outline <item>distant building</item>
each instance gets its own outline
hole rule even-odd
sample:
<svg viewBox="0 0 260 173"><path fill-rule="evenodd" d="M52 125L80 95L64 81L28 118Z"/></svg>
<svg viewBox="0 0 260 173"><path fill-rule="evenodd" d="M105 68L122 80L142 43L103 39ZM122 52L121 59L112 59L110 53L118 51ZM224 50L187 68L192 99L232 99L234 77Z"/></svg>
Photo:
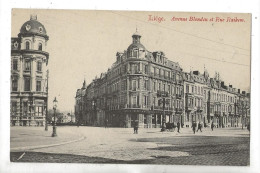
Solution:
<svg viewBox="0 0 260 173"><path fill-rule="evenodd" d="M220 79L219 74L213 78L210 78L208 73L205 69L203 75L198 71L184 72L177 62L170 61L162 51L150 52L141 43L141 35L137 32L132 35L133 41L125 51L116 53L116 62L104 73L97 77L87 86L84 79L82 88L77 90L76 95L75 114L76 120L79 124L83 124L97 126L104 126L106 121L109 126L118 127L132 127L137 119L140 127L151 128L161 128L163 121L163 113L165 111L166 123L175 123L179 122L185 127L191 127L192 122L201 123L206 126L213 122L218 127L239 127L248 123L250 115L250 96L232 87L232 85L227 86ZM161 94L166 96L166 102L165 109L163 110Z"/></svg>
<svg viewBox="0 0 260 173"><path fill-rule="evenodd" d="M37 20L37 16L31 16L30 20L24 23L21 27L20 32L17 37L11 39L11 107L11 121L11 125L26 126L33 126L38 125L42 126L45 122L46 114L47 97L46 86L47 79L46 78L46 67L48 63L49 54L46 50L47 42L49 38L47 35L47 32L43 24L42 24Z"/></svg>

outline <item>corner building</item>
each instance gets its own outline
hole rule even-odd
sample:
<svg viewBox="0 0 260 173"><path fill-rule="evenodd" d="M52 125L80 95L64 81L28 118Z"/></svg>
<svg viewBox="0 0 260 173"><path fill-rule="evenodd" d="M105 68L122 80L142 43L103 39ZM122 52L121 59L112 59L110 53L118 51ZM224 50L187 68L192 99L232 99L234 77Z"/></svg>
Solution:
<svg viewBox="0 0 260 173"><path fill-rule="evenodd" d="M85 98L85 107L80 110L86 110L80 112L78 102L79 104L80 93L83 88L77 91L75 110L76 117L83 117L76 120L85 124L103 126L105 121L108 120L108 125L116 127L132 127L135 120L139 120L139 127L143 127L152 128L161 127L163 116L163 105L159 103L161 98L156 95L161 92L167 93L167 101L165 107L166 123L171 122L183 121L183 88L182 69L178 63L170 61L162 51L152 52L148 51L141 43L141 35L137 32L132 35L132 45L131 43L125 52L117 52L116 57L116 61L106 73L102 73L99 78L94 79L92 83L87 86Z"/></svg>
<svg viewBox="0 0 260 173"><path fill-rule="evenodd" d="M141 35L137 32L132 35L133 43L123 52L117 52L116 57L116 61L108 71L97 77L87 86L84 80L82 88L77 90L76 98L75 111L76 121L81 124L99 126L104 126L107 119L108 126L119 127L132 127L137 119L139 123L139 127L152 128L161 128L163 121L163 111L165 110L166 119L166 123L175 123L180 122L183 127L191 127L193 122L200 123L205 127L209 127L212 122L218 128L246 126L250 121L250 94L235 88L231 85L225 85L224 81L220 80L220 76L217 72L212 79L205 68L203 73L196 71L184 72L178 63L169 60L162 51L150 52L141 43ZM160 93L166 93L166 104L164 110L161 101Z"/></svg>
<svg viewBox="0 0 260 173"><path fill-rule="evenodd" d="M46 67L48 63L49 55L46 51L47 43L48 39L47 32L43 24L42 24L37 20L37 16L31 16L30 20L23 24L17 37L11 39L11 106L10 105L11 120L10 124L14 126L41 126L44 124L46 116L47 100L47 86Z"/></svg>

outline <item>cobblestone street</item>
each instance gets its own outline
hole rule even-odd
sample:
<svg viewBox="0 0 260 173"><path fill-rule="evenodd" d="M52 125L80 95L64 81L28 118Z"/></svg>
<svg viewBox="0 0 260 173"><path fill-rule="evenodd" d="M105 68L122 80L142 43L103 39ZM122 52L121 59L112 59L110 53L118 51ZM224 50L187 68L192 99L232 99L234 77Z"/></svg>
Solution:
<svg viewBox="0 0 260 173"><path fill-rule="evenodd" d="M84 137L83 140L62 144L66 139L58 140L54 138L44 138L46 144L48 142L51 144L62 142L58 145L41 147L37 148L36 145L42 145L41 139L34 141L33 148L22 149L28 140L28 145L31 145L28 139L24 141L22 136L15 133L17 127L11 128L11 153L11 161L16 162L40 162L93 163L118 163L141 164L160 164L183 165L223 165L244 166L249 165L250 144L249 139L249 131L234 128L226 129L215 129L212 131L209 129L203 129L203 132L197 132L195 135L190 128L181 129L181 133L173 132L160 132L160 129L139 129L139 134L133 134L133 129L127 128L114 128L86 127L82 126L80 127L58 127L58 134L71 136L71 140ZM17 141L19 141L21 149L17 148ZM22 158L17 159L26 151ZM21 129L19 129L20 133L24 134ZM13 138L13 134L16 134L16 138ZM16 146L14 151L12 146ZM70 139L67 136L66 140ZM49 129L48 133L51 133ZM63 136L58 137L62 138Z"/></svg>

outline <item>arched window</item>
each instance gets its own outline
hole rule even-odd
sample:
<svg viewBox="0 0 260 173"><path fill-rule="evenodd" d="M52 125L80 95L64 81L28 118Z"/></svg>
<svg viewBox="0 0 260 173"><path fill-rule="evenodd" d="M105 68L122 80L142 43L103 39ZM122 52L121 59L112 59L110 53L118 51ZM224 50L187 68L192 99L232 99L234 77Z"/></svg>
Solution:
<svg viewBox="0 0 260 173"><path fill-rule="evenodd" d="M26 50L29 50L30 48L30 44L27 40L26 42Z"/></svg>
<svg viewBox="0 0 260 173"><path fill-rule="evenodd" d="M42 51L42 43L39 43L38 47L39 48L37 49Z"/></svg>

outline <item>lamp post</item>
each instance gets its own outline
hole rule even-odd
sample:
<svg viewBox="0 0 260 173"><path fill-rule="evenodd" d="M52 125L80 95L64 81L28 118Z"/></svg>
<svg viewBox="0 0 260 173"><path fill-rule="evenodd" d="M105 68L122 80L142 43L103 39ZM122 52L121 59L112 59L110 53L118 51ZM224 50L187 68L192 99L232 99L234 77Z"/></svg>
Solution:
<svg viewBox="0 0 260 173"><path fill-rule="evenodd" d="M165 105L167 102L166 98L169 97L168 94L168 92L162 91L157 91L157 97L160 97L161 99L159 101L161 105L162 102L163 106L163 112L162 125L161 132L166 131L166 122L165 109Z"/></svg>
<svg viewBox="0 0 260 173"><path fill-rule="evenodd" d="M163 108L163 115L162 122L163 120L162 125L161 131L163 131L161 132L166 131L166 123L165 110L165 98L162 98Z"/></svg>
<svg viewBox="0 0 260 173"><path fill-rule="evenodd" d="M46 94L47 94L46 101L46 106L45 109L46 107L45 120L45 131L48 131L48 124L47 120L48 116L48 82L49 74L49 70L47 70L47 79L46 83L47 81Z"/></svg>
<svg viewBox="0 0 260 173"><path fill-rule="evenodd" d="M54 100L53 99L53 104L54 116L53 129L52 137L56 137L57 136L56 129L56 120L55 122L56 118L55 120L56 116L57 102L58 102L56 98L56 96Z"/></svg>

